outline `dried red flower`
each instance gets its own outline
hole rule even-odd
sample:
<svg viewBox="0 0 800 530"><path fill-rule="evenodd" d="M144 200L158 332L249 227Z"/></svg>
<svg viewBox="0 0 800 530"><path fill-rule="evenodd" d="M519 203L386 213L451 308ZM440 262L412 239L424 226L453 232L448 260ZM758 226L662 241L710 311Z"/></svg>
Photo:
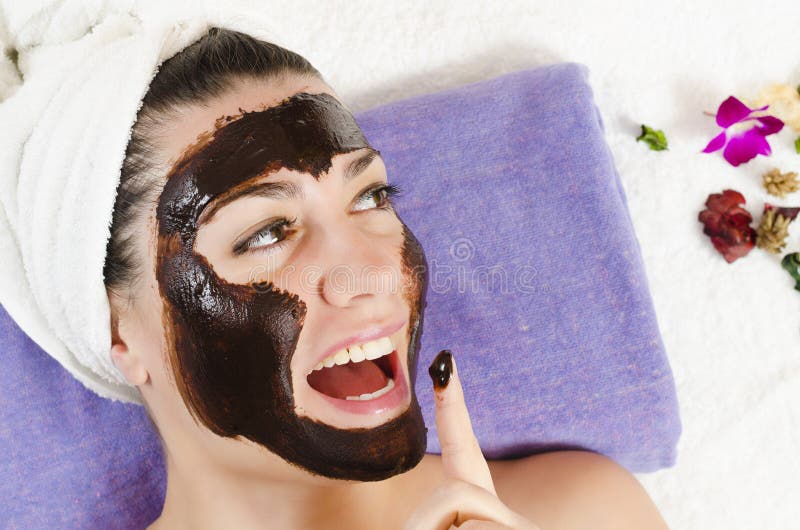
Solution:
<svg viewBox="0 0 800 530"><path fill-rule="evenodd" d="M779 214L785 218L790 220L790 221L795 219L800 211L800 207L777 207L769 203L764 203L764 212L766 212L774 209L777 216Z"/></svg>
<svg viewBox="0 0 800 530"><path fill-rule="evenodd" d="M704 233L709 236L716 250L730 263L750 252L755 245L756 235L756 230L749 225L753 219L751 214L739 204L746 204L744 196L738 191L727 189L721 193L710 194L705 203L707 209L700 212L697 219L704 224Z"/></svg>

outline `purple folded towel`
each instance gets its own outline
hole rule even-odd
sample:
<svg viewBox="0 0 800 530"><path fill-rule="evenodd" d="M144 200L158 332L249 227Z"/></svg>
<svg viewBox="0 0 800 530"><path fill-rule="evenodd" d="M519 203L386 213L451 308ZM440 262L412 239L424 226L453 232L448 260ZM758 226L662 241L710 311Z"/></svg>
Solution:
<svg viewBox="0 0 800 530"><path fill-rule="evenodd" d="M588 80L588 67L577 63L562 63L519 72L445 92L386 105L360 116L359 122L387 161L389 178L409 191L398 212L423 244L432 270L419 366L426 367L439 350L446 347L456 354L475 431L488 457L518 456L549 449L571 447L592 449L612 457L633 471L649 471L673 464L680 425L672 375L658 329L637 240ZM429 428L429 452L439 451L429 379L419 377L415 385Z"/></svg>
<svg viewBox="0 0 800 530"><path fill-rule="evenodd" d="M632 471L645 472L673 465L681 426L672 375L661 341L638 244L588 80L588 67L578 63L560 63L518 72L450 90L390 104L356 115L367 137L385 158L390 180L406 191L398 200L398 212L424 246L431 271L416 388L428 428L428 452L439 452L427 367L440 349L449 347L456 357L474 429L484 451L489 458L515 457L558 448L581 448L609 455ZM159 444L142 407L105 400L91 393L32 342L0 307L0 451L7 456L0 472L0 527L7 528L143 528L158 516L165 493L165 475Z"/></svg>

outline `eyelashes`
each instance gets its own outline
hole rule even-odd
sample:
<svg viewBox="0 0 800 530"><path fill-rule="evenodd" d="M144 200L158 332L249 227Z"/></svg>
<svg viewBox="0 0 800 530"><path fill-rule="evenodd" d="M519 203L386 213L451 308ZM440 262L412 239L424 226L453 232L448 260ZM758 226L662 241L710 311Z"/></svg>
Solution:
<svg viewBox="0 0 800 530"><path fill-rule="evenodd" d="M269 220L265 226L243 241L234 244L232 250L233 254L238 256L251 251L265 252L277 251L289 240L291 235L296 232L296 218L277 217ZM375 210L394 210L394 199L402 194L403 190L396 185L379 183L369 186L358 194L354 202L354 213L365 212ZM362 202L372 200L376 203L370 207L362 207Z"/></svg>
<svg viewBox="0 0 800 530"><path fill-rule="evenodd" d="M296 219L277 218L272 220L268 224L253 235L242 242L235 244L232 250L235 255L240 255L245 253L256 247L260 246L279 247L289 234L294 231L293 228L296 223ZM270 236L274 241L269 242L265 246L263 241L268 241Z"/></svg>
<svg viewBox="0 0 800 530"><path fill-rule="evenodd" d="M379 204L376 204L375 208L386 209L393 209L393 201L401 192L400 188L394 185L388 184L380 184L368 187L367 189L359 194L356 203L358 204L363 198L374 198L376 195L380 200ZM368 210L373 208L364 208Z"/></svg>

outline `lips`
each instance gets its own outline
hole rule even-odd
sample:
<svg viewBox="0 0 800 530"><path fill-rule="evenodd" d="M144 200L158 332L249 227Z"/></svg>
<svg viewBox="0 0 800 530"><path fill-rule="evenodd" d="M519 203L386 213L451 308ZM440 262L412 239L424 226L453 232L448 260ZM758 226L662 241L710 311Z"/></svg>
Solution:
<svg viewBox="0 0 800 530"><path fill-rule="evenodd" d="M338 364L342 364L351 359L359 360L360 353L353 351L347 351L354 346L360 346L365 358L374 359L388 352L386 340L391 341L388 337L403 327L406 321L404 319L390 324L367 328L336 343L324 351L322 355L306 368L307 374L324 366L329 367L337 363L337 354L339 360ZM370 347L364 352L363 346L369 346L369 342L378 342L377 354Z"/></svg>
<svg viewBox="0 0 800 530"><path fill-rule="evenodd" d="M377 398L392 389L395 379L388 356L396 349L390 337L384 336L368 341L350 345L337 351L318 363L306 377L310 386L321 393L334 398L352 400L365 400Z"/></svg>
<svg viewBox="0 0 800 530"><path fill-rule="evenodd" d="M302 392L300 410L313 411L312 416L322 421L337 422L341 411L350 415L393 418L394 410L408 404L411 397L406 380L405 370L400 356L397 351L404 342L399 332L407 324L407 317L394 323L369 327L331 345L314 361L309 362L305 371L307 390ZM361 420L350 419L360 425Z"/></svg>
<svg viewBox="0 0 800 530"><path fill-rule="evenodd" d="M403 406L407 406L410 399L410 393L399 355L394 349L390 354L379 359L377 363L387 383L383 388L373 392L364 399L360 399L364 394L360 395L358 400L353 396L343 398L330 395L315 389L313 402L327 405L342 412L362 416L366 415L373 416L380 415ZM314 377L322 377L326 374L320 370L321 374Z"/></svg>

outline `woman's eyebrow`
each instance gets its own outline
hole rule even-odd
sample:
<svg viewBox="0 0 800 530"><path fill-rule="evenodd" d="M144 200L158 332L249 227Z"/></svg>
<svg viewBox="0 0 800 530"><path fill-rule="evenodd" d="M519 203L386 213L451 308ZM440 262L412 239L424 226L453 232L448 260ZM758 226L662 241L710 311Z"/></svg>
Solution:
<svg viewBox="0 0 800 530"><path fill-rule="evenodd" d="M344 172L344 182L347 182L355 178L366 170L366 169L376 157L380 157L380 151L377 150L371 147L365 147L360 150L367 150L363 155L353 160L346 165Z"/></svg>
<svg viewBox="0 0 800 530"><path fill-rule="evenodd" d="M264 182L259 182L236 188L223 195L218 196L211 201L203 210L198 220L198 226L205 224L211 221L216 212L226 205L240 198L251 196L258 196L276 200L283 199L303 199L303 194L302 189L292 182L282 181L273 182L268 181Z"/></svg>

